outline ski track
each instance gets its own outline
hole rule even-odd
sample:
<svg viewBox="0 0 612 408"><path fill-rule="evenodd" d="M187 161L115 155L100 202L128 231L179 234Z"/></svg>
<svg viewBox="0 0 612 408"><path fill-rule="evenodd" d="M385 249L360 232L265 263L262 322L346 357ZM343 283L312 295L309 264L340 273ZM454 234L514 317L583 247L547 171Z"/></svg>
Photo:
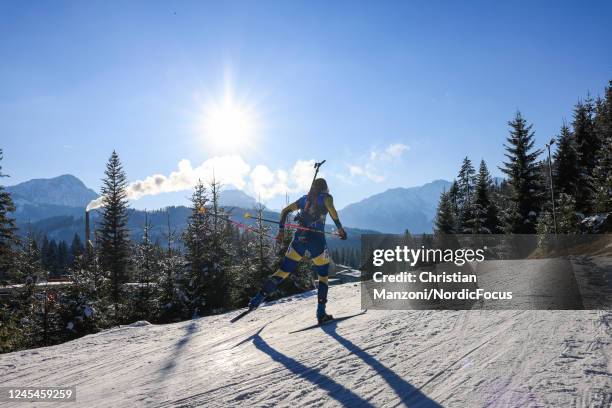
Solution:
<svg viewBox="0 0 612 408"><path fill-rule="evenodd" d="M294 334L288 333L313 323L316 298L311 292L266 305L233 325L228 320L240 311L163 326L149 325L122 326L60 345L0 355L0 375L4 386L76 386L78 407L226 407L231 406L262 407L383 406L436 407L611 407L612 400L612 311L370 311L339 323ZM359 286L354 283L331 287L329 310L340 317L360 310ZM25 406L0 401L0 407ZM54 402L28 406L56 406Z"/></svg>

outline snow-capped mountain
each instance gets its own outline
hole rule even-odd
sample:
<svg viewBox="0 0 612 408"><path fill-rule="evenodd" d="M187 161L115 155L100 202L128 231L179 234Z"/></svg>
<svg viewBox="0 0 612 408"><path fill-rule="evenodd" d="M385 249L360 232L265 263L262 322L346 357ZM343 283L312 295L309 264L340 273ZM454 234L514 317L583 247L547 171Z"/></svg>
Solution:
<svg viewBox="0 0 612 408"><path fill-rule="evenodd" d="M431 232L440 195L444 191L450 188L451 182L444 180L436 180L422 186L406 188L394 188L367 198L361 201L347 206L340 211L340 217L344 224L360 228L371 229L387 233L402 233L407 229L412 233Z"/></svg>
<svg viewBox="0 0 612 408"><path fill-rule="evenodd" d="M228 189L226 190L222 190L220 197L220 205L226 207L238 207L247 209L254 208L257 203L255 199L247 194L240 190L234 189Z"/></svg>
<svg viewBox="0 0 612 408"><path fill-rule="evenodd" d="M11 195L14 201L17 206L22 206L26 204L33 205L50 205L72 207L85 207L92 200L98 197L97 193L88 187L78 178L69 174L56 177L44 179L34 179L12 186L6 187L6 189Z"/></svg>

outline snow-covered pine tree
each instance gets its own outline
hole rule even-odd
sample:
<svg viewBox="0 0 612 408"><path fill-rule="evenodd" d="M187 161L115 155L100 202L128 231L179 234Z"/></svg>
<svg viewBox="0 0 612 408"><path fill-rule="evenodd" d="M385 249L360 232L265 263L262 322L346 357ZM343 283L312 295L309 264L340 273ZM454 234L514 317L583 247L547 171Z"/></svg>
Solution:
<svg viewBox="0 0 612 408"><path fill-rule="evenodd" d="M206 294L206 287L208 284L208 271L211 267L210 263L210 253L209 232L211 228L211 218L206 208L208 202L208 198L206 188L202 182L198 181L191 196L191 213L187 221L187 227L183 233L183 241L185 245L185 259L187 266L184 288L186 312L191 316L197 315L203 311L207 303Z"/></svg>
<svg viewBox="0 0 612 408"><path fill-rule="evenodd" d="M557 232L563 234L570 234L577 233L580 220L576 212L576 202L574 197L565 193L561 193L556 200L557 224Z"/></svg>
<svg viewBox="0 0 612 408"><path fill-rule="evenodd" d="M72 283L65 292L61 311L63 322L69 337L79 337L83 335L96 332L100 329L108 327L114 318L110 313L110 308L108 294L109 280L99 263L99 245L95 245L89 252L84 252L75 257L69 271Z"/></svg>
<svg viewBox="0 0 612 408"><path fill-rule="evenodd" d="M210 197L211 231L209 232L211 245L210 250L210 264L208 269L205 273L209 283L206 287L206 294L207 302L205 306L206 312L215 312L220 311L229 307L231 302L229 294L231 281L230 276L230 268L234 261L232 244L231 239L232 234L228 219L229 215L225 211L220 204L220 196L222 185L214 179L209 183Z"/></svg>
<svg viewBox="0 0 612 408"><path fill-rule="evenodd" d="M606 88L604 99L599 99L596 107L595 126L595 130L602 145L597 153L596 160L596 165L593 172L594 180L594 190L593 207L596 212L601 213L612 212L612 80Z"/></svg>
<svg viewBox="0 0 612 408"><path fill-rule="evenodd" d="M123 312L119 310L121 306L120 302L121 298L122 286L128 280L128 269L131 247L129 236L127 211L128 207L127 196L127 179L117 152L113 151L107 163L101 191L103 197L102 216L98 230L100 266L109 274L110 284L110 293L114 308L114 313L117 323L123 319Z"/></svg>
<svg viewBox="0 0 612 408"><path fill-rule="evenodd" d="M40 254L31 229L29 227L25 237L21 242L19 251L17 254L15 262L15 268L18 272L18 281L24 285L13 295L18 306L18 311L20 318L20 329L24 337L25 342L24 346L28 347L41 346L46 338L47 333L44 326L42 302L37 298L38 282L46 280L46 272L43 270L40 259Z"/></svg>
<svg viewBox="0 0 612 408"><path fill-rule="evenodd" d="M593 172L596 166L597 152L601 147L601 143L595 131L593 118L594 108L592 98L588 97L584 102L580 102L575 106L572 125L576 146L577 153L578 181L575 197L577 210L586 213L591 212L594 193L594 187Z"/></svg>
<svg viewBox="0 0 612 408"><path fill-rule="evenodd" d="M242 241L237 249L237 258L241 260L238 267L233 270L234 274L232 281L232 301L235 306L242 307L260 290L262 284L268 276L274 272L273 268L275 259L274 248L273 244L269 238L271 232L271 228L267 223L263 221L265 207L259 202L254 209L256 217L256 222L254 226L255 231L250 232L246 230L242 235Z"/></svg>
<svg viewBox="0 0 612 408"><path fill-rule="evenodd" d="M266 235L269 235L271 230L270 226L263 221L265 208L263 204L258 203L255 208L258 219L256 225L258 232L256 235L256 255L254 259L256 267L256 277L257 281L262 282L267 277L274 272L272 263L274 258L273 251L273 247L270 240Z"/></svg>
<svg viewBox="0 0 612 408"><path fill-rule="evenodd" d="M183 267L185 261L181 254L180 249L174 247L178 239L175 229L171 227L170 213L167 211L167 229L166 233L167 247L161 254L160 265L160 272L158 284L160 289L158 302L160 306L158 319L162 322L166 322L177 321L180 317L184 304L186 298L181 286Z"/></svg>
<svg viewBox="0 0 612 408"><path fill-rule="evenodd" d="M41 258L41 254L34 236L31 226L29 226L25 236L21 241L20 246L20 250L17 257L17 269L19 273L18 277L18 281L23 283L28 281L37 282L40 280L46 280L47 274L42 265Z"/></svg>
<svg viewBox="0 0 612 408"><path fill-rule="evenodd" d="M539 180L537 158L543 151L534 149L534 134L531 127L518 111L513 120L509 121L510 134L505 145L507 161L501 169L508 177L508 182L511 188L511 192L506 212L506 232L521 234L531 234L536 232L536 223L540 207L542 192Z"/></svg>
<svg viewBox="0 0 612 408"><path fill-rule="evenodd" d="M159 249L152 242L150 236L151 224L148 219L148 215L145 211L145 222L143 226L143 232L141 241L136 245L133 262L135 269L136 280L138 285L134 295L134 303L131 312L134 318L138 320L148 319L155 314L157 308L154 303L157 288L156 283L159 279Z"/></svg>
<svg viewBox="0 0 612 408"><path fill-rule="evenodd" d="M0 184L0 282L8 282L9 275L13 265L14 255L14 249L18 242L16 233L17 229L15 221L11 214L15 210L15 206L9 193ZM2 173L2 166L0 165L0 178L9 176ZM3 159L3 152L0 148L0 164Z"/></svg>
<svg viewBox="0 0 612 408"><path fill-rule="evenodd" d="M20 323L20 311L13 302L2 301L0 304L0 326L0 354L14 351L26 347L26 337L22 330L22 326Z"/></svg>

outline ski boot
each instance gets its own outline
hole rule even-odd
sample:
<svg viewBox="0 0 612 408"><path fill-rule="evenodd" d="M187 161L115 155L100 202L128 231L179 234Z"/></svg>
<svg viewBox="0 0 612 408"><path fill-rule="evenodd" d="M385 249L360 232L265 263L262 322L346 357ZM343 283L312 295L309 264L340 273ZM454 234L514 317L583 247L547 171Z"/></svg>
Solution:
<svg viewBox="0 0 612 408"><path fill-rule="evenodd" d="M317 320L319 325L321 325L329 321L333 320L333 316L326 313L325 310L325 303L318 303L317 310Z"/></svg>
<svg viewBox="0 0 612 408"><path fill-rule="evenodd" d="M265 295L264 293L260 291L259 293L250 300L248 307L250 311L251 311L257 308L265 299Z"/></svg>

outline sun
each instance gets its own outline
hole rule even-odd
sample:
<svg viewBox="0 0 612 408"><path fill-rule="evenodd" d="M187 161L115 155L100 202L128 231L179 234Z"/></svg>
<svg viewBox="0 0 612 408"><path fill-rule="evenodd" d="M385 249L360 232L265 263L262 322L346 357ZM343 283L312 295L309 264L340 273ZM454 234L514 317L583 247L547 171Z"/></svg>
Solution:
<svg viewBox="0 0 612 408"><path fill-rule="evenodd" d="M218 151L239 151L248 148L252 145L257 134L258 123L258 119L254 109L246 103L238 101L231 92L226 92L224 96L221 100L213 101L205 106L202 113L201 122L201 130L208 145Z"/></svg>

